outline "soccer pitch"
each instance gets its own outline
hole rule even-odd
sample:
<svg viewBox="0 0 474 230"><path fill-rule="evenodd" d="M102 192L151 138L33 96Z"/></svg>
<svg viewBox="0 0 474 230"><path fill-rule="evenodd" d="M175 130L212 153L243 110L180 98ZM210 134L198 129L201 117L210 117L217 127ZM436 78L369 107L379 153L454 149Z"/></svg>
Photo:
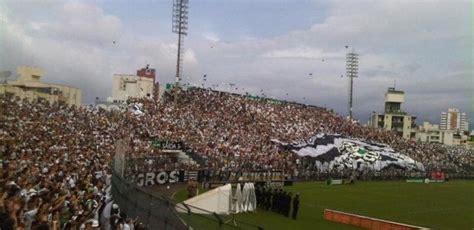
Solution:
<svg viewBox="0 0 474 230"><path fill-rule="evenodd" d="M353 185L329 185L319 182L312 182L296 183L292 186L285 187L285 191L299 192L301 197L300 209L298 215L298 219L294 220L275 213L260 210L256 213L248 213L236 215L237 219L251 223L257 224L267 229L359 229L351 226L330 222L323 219L323 212L326 208L363 215L371 217L436 229L474 229L474 181L452 181L445 183L432 183L428 184L385 181L381 182L358 182Z"/></svg>

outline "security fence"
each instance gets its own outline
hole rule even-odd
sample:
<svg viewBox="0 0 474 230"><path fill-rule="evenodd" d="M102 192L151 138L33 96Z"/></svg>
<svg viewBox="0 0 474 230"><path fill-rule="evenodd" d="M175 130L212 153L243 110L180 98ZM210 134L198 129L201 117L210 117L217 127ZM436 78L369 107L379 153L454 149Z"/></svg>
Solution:
<svg viewBox="0 0 474 230"><path fill-rule="evenodd" d="M165 199L152 194L147 193L141 189L123 180L120 176L113 172L112 179L112 195L114 202L118 204L122 210L124 210L128 217L137 217L140 222L141 222L150 229L188 229L184 223L180 220L173 209L173 204Z"/></svg>
<svg viewBox="0 0 474 230"><path fill-rule="evenodd" d="M120 173L114 169L112 175L112 195L113 199L128 216L133 218L137 217L139 221L143 223L148 229L174 229L178 230L185 229L220 229L224 230L229 229L240 229L259 230L264 228L255 225L236 220L233 215L225 216L203 210L198 208L183 204L171 199L158 194L152 194L139 187L134 183L126 179L122 178ZM199 213L192 212L191 210L199 210Z"/></svg>

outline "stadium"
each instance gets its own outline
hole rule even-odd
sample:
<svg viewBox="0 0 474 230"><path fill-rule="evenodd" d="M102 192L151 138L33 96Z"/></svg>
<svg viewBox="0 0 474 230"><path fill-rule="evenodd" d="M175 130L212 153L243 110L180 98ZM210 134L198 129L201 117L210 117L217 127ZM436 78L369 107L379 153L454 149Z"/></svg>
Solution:
<svg viewBox="0 0 474 230"><path fill-rule="evenodd" d="M80 107L70 107L3 97L1 101L3 130L2 135L8 155L3 156L4 205L8 210L38 204L37 219L18 223L26 225L51 224L74 230L78 224L93 226L136 222L136 229L189 229L286 229L290 228L357 229L337 221L329 221L324 218L324 212L332 210L424 228L466 229L473 225L471 196L458 196L472 192L473 154L463 148L413 142L398 138L394 133L366 127L350 121L324 108L210 90L191 87L168 89L160 100L144 98L129 98L129 111L109 111ZM287 194L300 194L299 212L295 218L291 218L295 207L282 211L268 203L258 190L264 187ZM236 208L234 197L236 186L242 186L242 192L259 195L245 207ZM320 150L322 146L337 145L337 141L353 144ZM193 197L187 205L186 199L200 192L205 198ZM309 148L314 155L301 155L301 151ZM253 189L244 189L246 183L255 184ZM95 215L102 215L96 220L88 222ZM363 156L375 151L369 158ZM441 150L445 155L436 155Z"/></svg>
<svg viewBox="0 0 474 230"><path fill-rule="evenodd" d="M472 55L464 55L464 50L472 50L472 30L459 25L471 25L472 13L465 2L426 2L302 1L195 1L195 30L188 30L190 1L8 1L0 3L1 52L0 74L0 230L201 230L371 229L375 230L474 229L474 131L469 132L469 118L464 111L472 109ZM372 110L386 87L383 113L372 111L366 124L362 117ZM171 31L177 35L177 43L165 33L165 17L171 5ZM148 63L134 74L115 72L136 67ZM190 48L184 49L184 38L189 32ZM424 118L423 125L417 126L417 115ZM405 102L405 90L414 96ZM439 118L440 124L429 123ZM12 76L14 65L18 72Z"/></svg>

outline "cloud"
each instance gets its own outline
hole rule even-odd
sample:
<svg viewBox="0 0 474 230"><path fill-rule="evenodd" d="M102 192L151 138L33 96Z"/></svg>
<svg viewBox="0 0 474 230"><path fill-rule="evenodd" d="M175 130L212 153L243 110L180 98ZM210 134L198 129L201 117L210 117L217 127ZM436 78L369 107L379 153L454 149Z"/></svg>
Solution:
<svg viewBox="0 0 474 230"><path fill-rule="evenodd" d="M121 20L115 16L104 13L102 9L97 6L75 2L66 2L63 6L57 13L56 20L44 26L44 33L53 38L75 42L84 42L96 44L112 43L120 39L121 29Z"/></svg>
<svg viewBox="0 0 474 230"><path fill-rule="evenodd" d="M35 65L44 68L47 72L43 80L76 86L81 88L86 96L85 102L89 102L97 95L101 95L105 91L110 91L110 62L107 49L101 44L112 44L112 40L120 31L120 20L114 16L108 15L95 6L81 3L61 3L53 2L44 2L50 8L44 9L44 4L37 7L48 11L51 16L40 21L32 17L27 20L23 18L17 18L15 13L12 9L22 10L25 4L16 5L10 2L8 15L3 15L6 19L5 43L2 48L6 62L0 63L0 68L13 70L20 65Z"/></svg>
<svg viewBox="0 0 474 230"><path fill-rule="evenodd" d="M208 40L212 42L219 42L221 40L217 34L213 32L207 32L209 33L204 33L203 36L206 40Z"/></svg>
<svg viewBox="0 0 474 230"><path fill-rule="evenodd" d="M381 1L337 1L333 3L327 18L305 30L292 31L277 37L247 41L238 41L210 51L206 49L196 51L201 58L200 65L211 72L209 79L215 76L215 80L224 82L233 80L245 87L251 89L262 88L279 98L290 98L302 101L303 96L311 103L328 106L345 115L347 109L347 79L338 77L345 73L344 46L348 45L355 48L360 55L360 76L355 82L356 117L365 121L371 111L381 111L383 107L383 96L387 88L396 84L398 88L406 91L407 99L404 108L409 112L415 113L419 118L437 122L439 113L449 107L456 106L469 112L472 101L470 94L473 90L472 79L472 74L465 74L461 77L453 77L453 73L461 71L466 72L471 68L467 53L469 47L470 31L465 29L469 22L469 4L463 1L451 2L434 1L429 3L406 1L399 2ZM437 102L428 103L424 101L429 95ZM307 73L312 73L314 77L310 81ZM453 51L462 55L452 55Z"/></svg>
<svg viewBox="0 0 474 230"><path fill-rule="evenodd" d="M107 13L97 5L77 2L64 2L50 1L45 6L36 1L35 10L42 9L47 17L33 17L34 13L25 15L18 18L16 12L35 11L29 6L16 2L9 2L5 11L0 10L0 16L4 30L2 38L1 55L3 60L0 64L0 70L15 70L18 65L32 65L39 66L46 70L45 81L66 84L81 88L83 92L83 103L92 103L96 96L103 98L111 95L112 77L114 73L134 73L136 69L141 68L148 64L158 69L158 78L171 80L174 75L177 45L173 42L166 42L155 37L139 35L123 31L121 18ZM198 63L195 52L191 49L185 47L183 58L186 65L186 71L192 71Z"/></svg>
<svg viewBox="0 0 474 230"><path fill-rule="evenodd" d="M189 35L185 38L184 61L184 80L195 85L202 85L202 75L207 74L207 86L219 84L223 89L232 90L224 84L235 83L238 87L238 92L260 93L261 88L269 96L331 107L341 114L347 114L347 90L348 78L339 76L345 75L345 53L353 48L360 54L360 77L354 80L355 117L365 121L371 111L382 111L383 97L387 87L393 86L395 81L398 88L406 91L407 100L402 108L418 116L419 121L426 119L438 123L439 113L449 107L458 107L473 117L472 98L472 58L469 53L472 47L470 24L470 3L466 1L432 1L428 2L406 1L335 1L328 4L327 17L304 29L288 31L277 36L263 38L245 31L234 31L237 40L223 42L220 36L225 32L208 29L216 27L210 25L201 31L190 25ZM76 85L82 88L85 102L91 102L95 96L104 97L110 95L112 74L117 73L131 73L147 64L157 68L158 78L162 84L174 80L177 47L173 37L160 34L138 34L125 26L124 18L106 11L97 5L77 2L50 1L45 4L34 0L32 4L22 4L17 1L7 1L5 10L0 10L2 53L1 69L13 70L17 65L30 64L39 65L47 70L46 80Z"/></svg>
<svg viewBox="0 0 474 230"><path fill-rule="evenodd" d="M298 47L294 48L284 49L270 51L262 55L262 57L267 58L292 58L315 59L322 59L320 60L327 58L342 58L346 55L345 54L341 52L337 53L333 52L331 53L327 53L320 49L309 47Z"/></svg>

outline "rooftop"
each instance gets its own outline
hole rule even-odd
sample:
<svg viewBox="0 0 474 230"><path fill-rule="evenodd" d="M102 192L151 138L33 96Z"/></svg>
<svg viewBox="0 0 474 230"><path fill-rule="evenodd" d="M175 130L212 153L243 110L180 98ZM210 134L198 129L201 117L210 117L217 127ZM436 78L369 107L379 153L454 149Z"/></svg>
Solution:
<svg viewBox="0 0 474 230"><path fill-rule="evenodd" d="M400 94L404 94L404 91L398 90L397 90L393 87L389 87L387 92L390 93Z"/></svg>

